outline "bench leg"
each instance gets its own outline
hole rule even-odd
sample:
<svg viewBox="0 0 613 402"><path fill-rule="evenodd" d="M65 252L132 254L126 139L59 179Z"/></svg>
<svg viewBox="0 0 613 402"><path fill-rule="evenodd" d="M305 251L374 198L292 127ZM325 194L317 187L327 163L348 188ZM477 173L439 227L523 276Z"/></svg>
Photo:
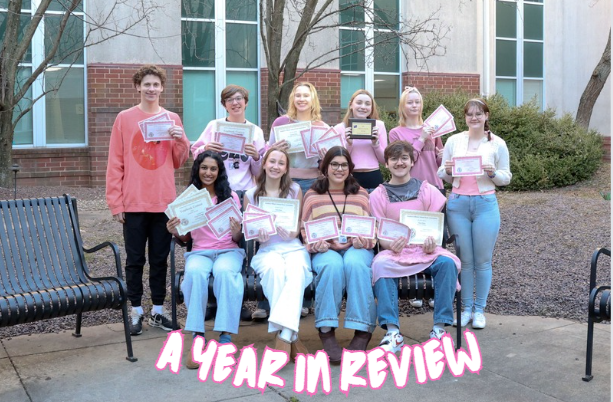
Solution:
<svg viewBox="0 0 613 402"><path fill-rule="evenodd" d="M457 324L456 335L456 352L460 347L461 349L462 340L461 335L461 296L460 292L456 292L456 320Z"/></svg>
<svg viewBox="0 0 613 402"><path fill-rule="evenodd" d="M76 316L76 327L75 331L72 335L75 337L80 337L82 336L81 332L82 320L82 314L80 311Z"/></svg>
<svg viewBox="0 0 613 402"><path fill-rule="evenodd" d="M591 373L592 365L593 343L593 332L594 322L591 315L588 320L587 348L586 353L586 370L585 375L582 379L587 382L592 381L593 377Z"/></svg>
<svg viewBox="0 0 613 402"><path fill-rule="evenodd" d="M138 359L133 356L133 352L131 340L129 321L128 310L127 305L127 301L124 300L122 308L122 311L124 327L125 336L126 340L127 354L126 360L132 362L136 362Z"/></svg>

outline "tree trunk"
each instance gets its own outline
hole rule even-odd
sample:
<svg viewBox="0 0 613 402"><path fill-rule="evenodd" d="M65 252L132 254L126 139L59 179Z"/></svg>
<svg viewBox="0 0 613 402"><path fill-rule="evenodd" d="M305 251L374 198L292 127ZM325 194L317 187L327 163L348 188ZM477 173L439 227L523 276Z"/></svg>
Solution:
<svg viewBox="0 0 613 402"><path fill-rule="evenodd" d="M12 144L13 134L12 115L12 111L4 110L0 112L0 187L11 188L13 183L12 171L10 169L12 165Z"/></svg>
<svg viewBox="0 0 613 402"><path fill-rule="evenodd" d="M587 129L589 125L594 106L609 76L611 69L611 30L610 30L607 44L601 58L593 72L589 81L581 97L576 117L577 123Z"/></svg>

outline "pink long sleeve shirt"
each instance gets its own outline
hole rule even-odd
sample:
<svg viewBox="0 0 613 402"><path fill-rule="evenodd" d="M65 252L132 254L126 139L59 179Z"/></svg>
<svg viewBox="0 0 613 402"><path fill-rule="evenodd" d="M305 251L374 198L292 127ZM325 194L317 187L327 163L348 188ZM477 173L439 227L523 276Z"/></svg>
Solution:
<svg viewBox="0 0 613 402"><path fill-rule="evenodd" d="M378 130L379 142L379 146L373 146L372 141L367 139L354 139L351 146L347 143L347 148L355 165L355 169L358 171L368 171L377 170L380 168L379 164L385 164L384 151L388 144L387 131L383 122L377 119L376 124ZM334 127L336 131L344 135L346 128L345 124L341 122Z"/></svg>

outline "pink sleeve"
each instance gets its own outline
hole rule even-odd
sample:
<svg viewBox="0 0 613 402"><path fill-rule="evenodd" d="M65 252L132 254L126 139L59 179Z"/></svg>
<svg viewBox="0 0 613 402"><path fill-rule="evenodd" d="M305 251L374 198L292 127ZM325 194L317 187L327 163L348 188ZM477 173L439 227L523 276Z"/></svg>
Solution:
<svg viewBox="0 0 613 402"><path fill-rule="evenodd" d="M400 137L396 127L395 129L390 130L389 135L389 143L400 140Z"/></svg>
<svg viewBox="0 0 613 402"><path fill-rule="evenodd" d="M386 218L385 210L386 208L383 201L382 193L384 190L384 188L380 186L374 190L370 193L369 198L371 209L371 213L373 217L380 218Z"/></svg>
<svg viewBox="0 0 613 402"><path fill-rule="evenodd" d="M379 147L374 149L378 162L385 165L384 151L388 144L388 138L387 131L385 125L382 121L378 120L376 123L379 130Z"/></svg>
<svg viewBox="0 0 613 402"><path fill-rule="evenodd" d="M446 198L437 188L427 182L423 182L420 194L420 198L422 198L422 202L426 208L427 211L432 212L441 212L446 202Z"/></svg>

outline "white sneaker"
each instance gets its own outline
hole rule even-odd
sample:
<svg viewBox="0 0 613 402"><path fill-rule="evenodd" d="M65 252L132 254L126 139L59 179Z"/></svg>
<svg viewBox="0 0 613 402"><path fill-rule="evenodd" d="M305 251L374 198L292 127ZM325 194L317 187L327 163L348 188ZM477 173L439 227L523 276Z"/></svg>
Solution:
<svg viewBox="0 0 613 402"><path fill-rule="evenodd" d="M481 312L474 312L472 316L472 328L475 329L482 329L486 327L486 319L483 313Z"/></svg>
<svg viewBox="0 0 613 402"><path fill-rule="evenodd" d="M448 333L444 330L444 329L436 327L434 327L430 333L430 339L437 338L435 339L441 340L444 335Z"/></svg>
<svg viewBox="0 0 613 402"><path fill-rule="evenodd" d="M430 298L428 302L429 306L432 308L434 308L434 299L432 298Z"/></svg>
<svg viewBox="0 0 613 402"><path fill-rule="evenodd" d="M305 307L302 307L301 312L301 317L306 317L309 313L309 308Z"/></svg>
<svg viewBox="0 0 613 402"><path fill-rule="evenodd" d="M267 310L258 308L252 313L252 316L251 316L253 320L262 320L267 318L268 316Z"/></svg>
<svg viewBox="0 0 613 402"><path fill-rule="evenodd" d="M469 311L465 311L467 310L461 312L461 327L465 327L471 321L472 317L472 313ZM457 327L457 320L458 319L454 318L453 325L455 327Z"/></svg>
<svg viewBox="0 0 613 402"><path fill-rule="evenodd" d="M378 346L388 352L396 353L400 351L404 344L404 339L402 335L398 332L387 332L387 333L382 340Z"/></svg>
<svg viewBox="0 0 613 402"><path fill-rule="evenodd" d="M423 301L420 299L410 299L409 302L410 303L412 307L421 308L423 305Z"/></svg>

